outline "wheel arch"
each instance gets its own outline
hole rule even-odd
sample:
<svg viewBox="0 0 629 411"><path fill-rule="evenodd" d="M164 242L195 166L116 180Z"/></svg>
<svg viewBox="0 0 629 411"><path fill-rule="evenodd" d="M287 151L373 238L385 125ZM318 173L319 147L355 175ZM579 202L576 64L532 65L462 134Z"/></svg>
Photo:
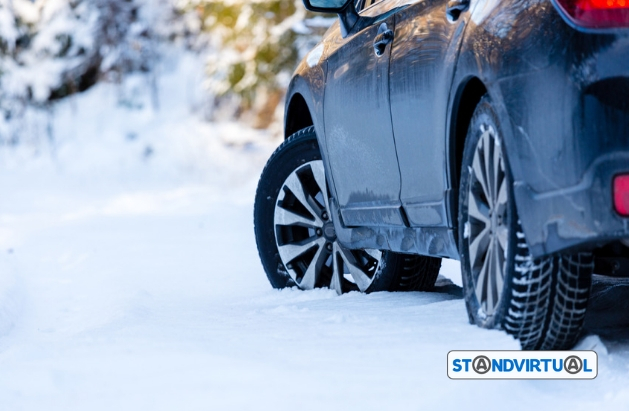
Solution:
<svg viewBox="0 0 629 411"><path fill-rule="evenodd" d="M314 124L310 110L303 96L298 91L291 96L286 109L284 135L285 139L300 130L309 126L313 126Z"/></svg>
<svg viewBox="0 0 629 411"><path fill-rule="evenodd" d="M284 138L286 139L296 132L306 127L314 126L322 157L328 178L329 189L332 193L336 193L333 175L328 161L326 139L324 133L323 105L325 78L324 64L313 67L309 67L303 62L296 71L288 87L286 95L284 116Z"/></svg>
<svg viewBox="0 0 629 411"><path fill-rule="evenodd" d="M484 95L488 94L488 90L484 83L476 76L470 76L460 83L454 96L450 119L449 154L451 194L451 203L450 216L455 229L457 225L458 207L458 195L464 148L468 130L474 111Z"/></svg>

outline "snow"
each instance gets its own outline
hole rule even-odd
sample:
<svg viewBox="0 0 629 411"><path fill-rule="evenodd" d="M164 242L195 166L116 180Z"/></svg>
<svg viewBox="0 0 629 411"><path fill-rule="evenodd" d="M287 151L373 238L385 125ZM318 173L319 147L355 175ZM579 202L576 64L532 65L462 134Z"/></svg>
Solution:
<svg viewBox="0 0 629 411"><path fill-rule="evenodd" d="M197 86L202 78L196 58L185 54L166 59L155 88L146 77L131 77L121 86L102 84L57 106L51 115L50 136L31 144L0 148L0 364L0 410L288 410L359 409L363 410L472 409L591 409L626 410L629 406L629 347L626 329L608 322L597 329L610 310L606 294L627 295L627 284L599 285L593 298L600 303L588 323L597 332L582 343L599 351L599 377L592 381L452 381L446 377L446 354L453 349L518 349L518 344L504 333L470 326L461 296L459 263L445 260L436 293L350 293L339 297L331 290L272 290L258 260L252 228L252 202L258 175L279 140L268 133L251 130L234 123L204 123ZM626 314L616 321L626 325Z"/></svg>

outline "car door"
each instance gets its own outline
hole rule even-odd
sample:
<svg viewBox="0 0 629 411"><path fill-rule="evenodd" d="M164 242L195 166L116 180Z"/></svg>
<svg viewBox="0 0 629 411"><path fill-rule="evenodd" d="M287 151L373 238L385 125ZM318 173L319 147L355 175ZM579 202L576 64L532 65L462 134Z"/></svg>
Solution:
<svg viewBox="0 0 629 411"><path fill-rule="evenodd" d="M394 18L390 12L391 1L383 0L362 11L361 17L376 17L374 23L356 33L343 38L340 32L329 43L324 101L324 122L327 153L339 205L344 223L349 226L382 225L404 225L401 214L400 191L401 184L390 116L388 75L389 71L390 44L383 43L377 53L374 47L374 41L394 32Z"/></svg>
<svg viewBox="0 0 629 411"><path fill-rule="evenodd" d="M447 226L446 199L447 180L446 167L446 131L448 99L453 75L453 69L466 21L469 13L450 10L450 17L447 12L448 5L465 6L466 1L430 0L415 0L406 8L395 14L396 31L391 53L390 76L390 98L392 122L401 176L401 201L411 226Z"/></svg>

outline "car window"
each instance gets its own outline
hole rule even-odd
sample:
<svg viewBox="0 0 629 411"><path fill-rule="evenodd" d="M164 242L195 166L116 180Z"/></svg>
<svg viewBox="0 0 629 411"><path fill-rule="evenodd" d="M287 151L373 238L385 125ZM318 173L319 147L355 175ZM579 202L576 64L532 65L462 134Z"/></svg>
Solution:
<svg viewBox="0 0 629 411"><path fill-rule="evenodd" d="M385 1L386 0L357 0L356 7L356 8L359 12L361 11L369 8L375 4L378 3Z"/></svg>
<svg viewBox="0 0 629 411"><path fill-rule="evenodd" d="M409 3L418 0L357 0L356 7L357 11L362 15L375 16L389 11L395 8Z"/></svg>

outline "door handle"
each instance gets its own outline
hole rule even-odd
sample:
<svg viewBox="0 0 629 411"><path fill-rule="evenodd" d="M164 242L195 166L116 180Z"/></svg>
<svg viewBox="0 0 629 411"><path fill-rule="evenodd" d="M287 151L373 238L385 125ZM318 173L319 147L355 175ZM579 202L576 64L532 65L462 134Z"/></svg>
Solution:
<svg viewBox="0 0 629 411"><path fill-rule="evenodd" d="M452 22L457 20L464 11L468 10L470 4L470 0L452 0L447 3L446 12L448 19Z"/></svg>
<svg viewBox="0 0 629 411"><path fill-rule="evenodd" d="M375 54L379 57L383 55L386 49L386 46L392 42L394 38L394 32L387 27L386 23L382 23L379 28L378 33L375 38L373 44Z"/></svg>

